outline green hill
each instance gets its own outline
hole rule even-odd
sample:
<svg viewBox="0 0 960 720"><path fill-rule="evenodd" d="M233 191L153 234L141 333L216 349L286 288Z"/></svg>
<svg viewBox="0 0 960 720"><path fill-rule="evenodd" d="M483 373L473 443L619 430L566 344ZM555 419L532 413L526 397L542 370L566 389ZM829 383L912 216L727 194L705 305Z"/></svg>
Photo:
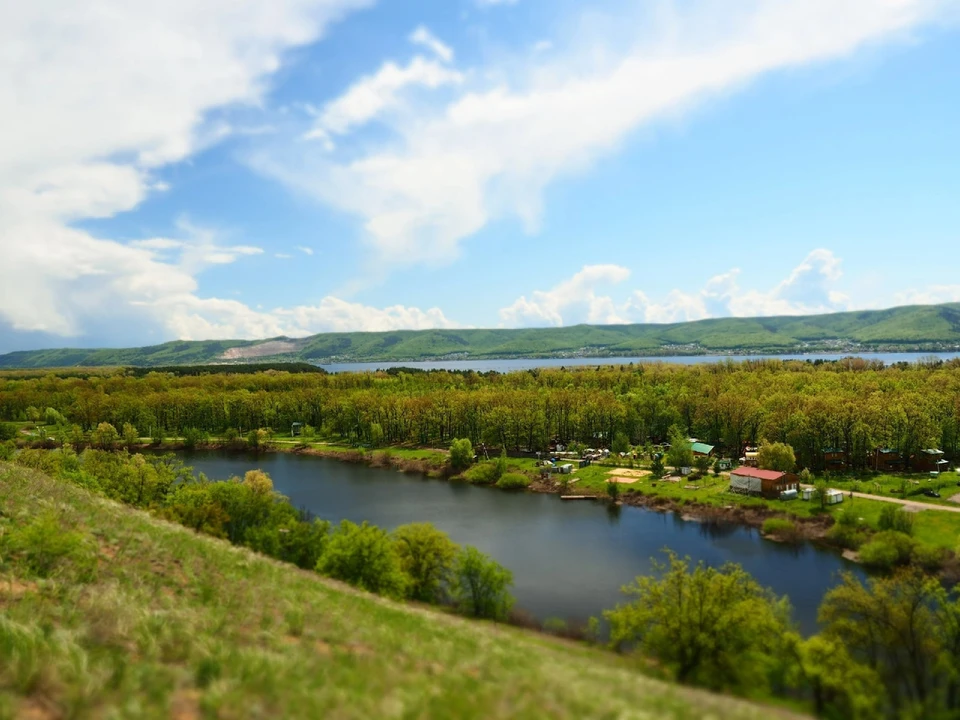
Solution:
<svg viewBox="0 0 960 720"><path fill-rule="evenodd" d="M873 350L900 351L960 350L960 303L804 316L752 318L721 318L673 324L583 325L556 328L431 330L379 332L324 333L300 339L276 338L258 341L177 341L155 346L130 349L61 349L15 352L0 356L0 367L25 368L79 366L153 366L282 359L315 362L390 362L453 358L565 357L582 356L643 356L722 353L770 353Z"/></svg>
<svg viewBox="0 0 960 720"><path fill-rule="evenodd" d="M130 717L541 718L764 718L788 716L774 709L664 683L638 674L628 658L504 626L473 622L419 606L399 604L360 592L103 499L33 471L0 463L0 717Z"/></svg>

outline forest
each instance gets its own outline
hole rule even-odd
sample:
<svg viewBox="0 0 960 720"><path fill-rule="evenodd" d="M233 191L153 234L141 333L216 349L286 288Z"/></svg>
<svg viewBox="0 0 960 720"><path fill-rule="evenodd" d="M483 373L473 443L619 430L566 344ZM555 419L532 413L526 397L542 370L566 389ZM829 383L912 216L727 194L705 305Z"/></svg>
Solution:
<svg viewBox="0 0 960 720"><path fill-rule="evenodd" d="M938 447L954 458L960 449L960 360L893 365L853 358L835 362L762 360L688 366L650 363L568 369L537 369L506 374L465 372L382 372L321 374L274 371L241 374L230 369L197 375L122 370L84 376L11 372L0 376L0 421L45 420L53 440L78 443L104 422L156 440L195 434L238 437L266 428L285 435L298 422L307 434L365 446L402 445L446 448L455 437L510 449L544 450L552 440L606 447L620 433L638 446L663 441L674 426L734 457L746 444L762 441L789 443L794 449L798 465L816 471L824 468L823 449L841 448L853 470L868 467L868 456L877 446L897 449L907 460L920 449Z"/></svg>

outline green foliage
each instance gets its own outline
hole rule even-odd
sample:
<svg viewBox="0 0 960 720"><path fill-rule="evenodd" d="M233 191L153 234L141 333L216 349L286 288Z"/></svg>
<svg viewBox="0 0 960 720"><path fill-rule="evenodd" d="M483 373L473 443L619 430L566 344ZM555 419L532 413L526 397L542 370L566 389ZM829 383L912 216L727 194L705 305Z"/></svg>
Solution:
<svg viewBox="0 0 960 720"><path fill-rule="evenodd" d="M455 604L462 613L474 617L504 621L514 601L508 590L513 585L513 577L511 572L473 547L466 547L457 555L454 565L451 592Z"/></svg>
<svg viewBox="0 0 960 720"><path fill-rule="evenodd" d="M401 568L408 578L407 589L408 596L414 600L431 603L440 603L446 600L454 560L459 550L458 546L450 540L448 536L428 523L418 523L399 526L392 535Z"/></svg>
<svg viewBox="0 0 960 720"><path fill-rule="evenodd" d="M657 479L662 478L665 472L665 467L662 458L657 454L653 459L651 467L652 476Z"/></svg>
<svg viewBox="0 0 960 720"><path fill-rule="evenodd" d="M488 461L479 463L470 467L462 474L464 479L473 484L486 485L498 482L497 475L498 470L496 462Z"/></svg>
<svg viewBox="0 0 960 720"><path fill-rule="evenodd" d="M206 443L208 439L208 434L199 429L190 427L191 428L185 428L182 432L184 447L189 450Z"/></svg>
<svg viewBox="0 0 960 720"><path fill-rule="evenodd" d="M503 449L500 456L497 458L496 465L496 478L498 482L504 475L507 471L508 467L508 460L505 449Z"/></svg>
<svg viewBox="0 0 960 720"><path fill-rule="evenodd" d="M769 518L764 521L762 528L763 535L772 535L781 539L794 541L799 538L798 529L793 521L783 518Z"/></svg>
<svg viewBox="0 0 960 720"><path fill-rule="evenodd" d="M826 478L817 478L814 483L814 498L819 501L822 509L826 509L827 492L829 488Z"/></svg>
<svg viewBox="0 0 960 720"><path fill-rule="evenodd" d="M139 444L139 433L136 427L129 423L124 423L122 427L122 442L126 448L130 449Z"/></svg>
<svg viewBox="0 0 960 720"><path fill-rule="evenodd" d="M807 689L812 696L815 714L820 717L855 720L871 720L879 716L881 695L883 691L879 677L873 669L857 662L851 657L844 644L836 639L816 635L806 640L797 640L793 651L798 662L792 670L792 684Z"/></svg>
<svg viewBox="0 0 960 720"><path fill-rule="evenodd" d="M878 522L878 527L882 530L892 530L909 535L913 534L915 522L915 516L896 505L892 504L887 504L882 508Z"/></svg>
<svg viewBox="0 0 960 720"><path fill-rule="evenodd" d="M528 487L531 481L529 477L521 473L506 473L496 483L497 487L504 489L520 489Z"/></svg>
<svg viewBox="0 0 960 720"><path fill-rule="evenodd" d="M710 457L703 455L694 458L694 466L699 474L704 475L708 473L713 462ZM718 470L717 474L719 474Z"/></svg>
<svg viewBox="0 0 960 720"><path fill-rule="evenodd" d="M325 551L316 566L318 572L371 592L398 598L405 596L408 581L402 569L399 555L389 535L381 529L364 522L361 526L344 519L331 535Z"/></svg>
<svg viewBox="0 0 960 720"><path fill-rule="evenodd" d="M36 576L47 578L64 569L69 569L78 580L89 581L95 575L97 562L95 553L88 538L82 533L64 526L60 516L52 510L48 510L24 523L13 528L6 540L0 534L0 550L6 545L7 552L22 557L25 567Z"/></svg>
<svg viewBox="0 0 960 720"><path fill-rule="evenodd" d="M913 555L916 543L909 535L893 530L887 530L875 534L867 543L861 546L859 552L861 560L866 566L878 569L889 570L896 566L909 563Z"/></svg>
<svg viewBox="0 0 960 720"><path fill-rule="evenodd" d="M668 564L655 563L657 576L639 577L622 591L633 598L631 602L603 614L610 624L611 643L616 646L630 646L655 659L680 681L719 690L754 691L766 686L783 650L783 639L790 627L788 602L762 587L737 565L726 565L719 569L706 567L702 562L691 570L688 560L668 552Z"/></svg>
<svg viewBox="0 0 960 720"><path fill-rule="evenodd" d="M0 442L14 440L17 435L17 427L11 423L0 422Z"/></svg>
<svg viewBox="0 0 960 720"><path fill-rule="evenodd" d="M793 448L788 444L777 442L772 443L764 442L760 447L757 458L758 466L764 469L773 470L783 472L793 472L796 465L796 460Z"/></svg>
<svg viewBox="0 0 960 720"><path fill-rule="evenodd" d="M671 446L666 455L666 464L678 469L682 467L692 467L693 463L694 457L691 445L685 433L679 427L675 426L671 428L669 439Z"/></svg>
<svg viewBox="0 0 960 720"><path fill-rule="evenodd" d="M91 434L91 445L97 449L111 450L115 448L119 439L119 435L115 427L111 424L107 422L100 422Z"/></svg>
<svg viewBox="0 0 960 720"><path fill-rule="evenodd" d="M474 451L471 441L467 438L453 439L450 448L450 459L451 465L455 471L463 471L472 464L474 456Z"/></svg>
<svg viewBox="0 0 960 720"><path fill-rule="evenodd" d="M845 575L841 584L827 593L821 606L819 615L825 640L841 645L849 659L846 665L866 678L874 672L877 681L869 683L879 708L879 713L865 717L954 718L960 707L960 606L955 595L950 595L936 578L926 576L918 571L903 571L891 577L871 579L866 586L852 575Z"/></svg>
<svg viewBox="0 0 960 720"><path fill-rule="evenodd" d="M610 449L612 453L616 454L629 452L630 447L629 438L624 432L618 432L614 434Z"/></svg>
<svg viewBox="0 0 960 720"><path fill-rule="evenodd" d="M385 434L380 423L374 422L370 424L369 435L370 433L370 443L371 447L376 448L383 446L385 439Z"/></svg>
<svg viewBox="0 0 960 720"><path fill-rule="evenodd" d="M608 496L611 500L615 502L619 499L621 492L621 488L619 483L615 481L607 481L605 486L606 492Z"/></svg>
<svg viewBox="0 0 960 720"><path fill-rule="evenodd" d="M16 447L14 443L10 441L0 442L0 461L8 461L14 458Z"/></svg>

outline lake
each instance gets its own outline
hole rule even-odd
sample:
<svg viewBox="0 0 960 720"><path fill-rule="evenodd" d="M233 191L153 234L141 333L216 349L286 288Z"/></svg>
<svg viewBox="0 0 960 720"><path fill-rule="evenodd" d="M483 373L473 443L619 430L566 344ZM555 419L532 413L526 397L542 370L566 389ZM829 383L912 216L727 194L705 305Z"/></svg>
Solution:
<svg viewBox="0 0 960 720"><path fill-rule="evenodd" d="M553 617L581 621L621 602L620 587L639 575L651 573L651 557L663 558L663 547L715 566L737 561L761 583L791 598L797 619L806 634L816 631L816 611L825 591L837 583L839 571L850 570L862 576L860 567L831 552L805 545L794 547L763 540L756 530L729 524L686 522L677 515L630 507L612 508L604 503L589 501L561 501L557 495L511 492L432 479L327 459L283 453L254 454L219 451L179 452L183 460L212 479L225 479L258 467L271 474L276 490L288 496L293 504L335 524L345 518L359 523L365 520L389 530L410 522L431 522L458 543L475 546L514 572L517 605L542 620Z"/></svg>
<svg viewBox="0 0 960 720"><path fill-rule="evenodd" d="M859 357L870 360L878 360L888 364L903 362L912 363L924 358L935 357L946 360L960 357L960 352L943 353L868 353L760 355L719 355L640 357L615 357L527 358L476 360L459 360L416 362L368 362L323 364L318 366L332 373L373 371L395 367L406 367L427 370L454 370L484 372L493 371L503 373L537 368L640 364L647 364L660 362L690 365L704 363L715 363L730 360L736 362L747 360L766 359L825 361L838 360L850 357Z"/></svg>

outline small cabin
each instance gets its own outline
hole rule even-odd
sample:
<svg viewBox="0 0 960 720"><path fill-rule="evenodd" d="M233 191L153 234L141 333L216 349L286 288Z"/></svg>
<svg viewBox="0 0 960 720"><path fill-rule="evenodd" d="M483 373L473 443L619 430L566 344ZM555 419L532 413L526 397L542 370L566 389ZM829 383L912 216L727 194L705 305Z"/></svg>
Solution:
<svg viewBox="0 0 960 720"><path fill-rule="evenodd" d="M291 428L291 437L297 437L302 436L303 424L299 422L293 422Z"/></svg>
<svg viewBox="0 0 960 720"><path fill-rule="evenodd" d="M714 451L714 447L715 446L700 442L693 442L691 446L692 451L695 457L711 457Z"/></svg>
<svg viewBox="0 0 960 720"><path fill-rule="evenodd" d="M913 459L913 469L919 472L941 472L947 470L949 462L944 459L944 451L937 449L923 449Z"/></svg>
<svg viewBox="0 0 960 720"><path fill-rule="evenodd" d="M732 460L727 458L722 458L716 461L716 465L717 469L721 471L729 471L732 467Z"/></svg>
<svg viewBox="0 0 960 720"><path fill-rule="evenodd" d="M823 450L823 460L825 469L832 471L841 470L845 469L847 465L846 453L841 448L827 448Z"/></svg>
<svg viewBox="0 0 960 720"><path fill-rule="evenodd" d="M903 470L903 459L901 455L897 450L890 448L877 448L874 453L873 462L873 469L880 472L893 472Z"/></svg>
<svg viewBox="0 0 960 720"><path fill-rule="evenodd" d="M796 476L790 473L746 467L741 467L731 472L730 478L731 480L730 491L742 494L760 496L770 499L776 499L784 492L790 490L799 490L799 484Z"/></svg>

